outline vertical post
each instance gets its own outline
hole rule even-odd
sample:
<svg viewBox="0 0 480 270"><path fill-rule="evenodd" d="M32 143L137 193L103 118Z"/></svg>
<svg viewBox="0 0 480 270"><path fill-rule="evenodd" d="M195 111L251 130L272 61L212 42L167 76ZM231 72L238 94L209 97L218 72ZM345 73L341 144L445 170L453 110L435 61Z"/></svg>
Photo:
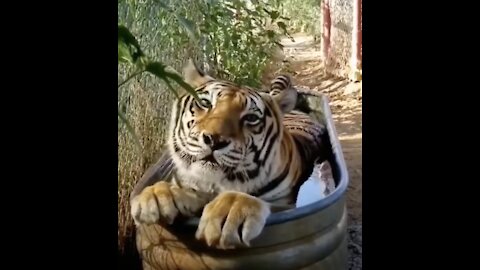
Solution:
<svg viewBox="0 0 480 270"><path fill-rule="evenodd" d="M321 4L322 10L322 24L323 28L322 39L322 54L324 65L326 70L327 66L327 62L329 57L330 46L331 28L330 6L329 0L322 0Z"/></svg>
<svg viewBox="0 0 480 270"><path fill-rule="evenodd" d="M351 66L350 79L355 82L356 82L361 80L362 58L362 0L354 0L353 7L353 16L352 47L351 62Z"/></svg>

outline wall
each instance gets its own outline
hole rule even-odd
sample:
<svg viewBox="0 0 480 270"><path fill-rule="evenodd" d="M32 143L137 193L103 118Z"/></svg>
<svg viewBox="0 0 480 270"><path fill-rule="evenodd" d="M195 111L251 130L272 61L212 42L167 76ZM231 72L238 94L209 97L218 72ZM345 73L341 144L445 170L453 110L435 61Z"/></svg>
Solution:
<svg viewBox="0 0 480 270"><path fill-rule="evenodd" d="M327 72L336 76L343 77L348 77L354 80L358 80L358 72L361 72L361 0L323 0L321 4L322 6L322 21L323 27L322 42L323 58L325 66Z"/></svg>

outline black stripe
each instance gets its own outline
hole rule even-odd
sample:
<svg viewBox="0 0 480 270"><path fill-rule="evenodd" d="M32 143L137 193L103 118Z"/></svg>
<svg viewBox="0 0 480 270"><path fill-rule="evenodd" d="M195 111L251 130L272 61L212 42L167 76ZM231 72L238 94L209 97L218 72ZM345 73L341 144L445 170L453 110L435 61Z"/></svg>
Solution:
<svg viewBox="0 0 480 270"><path fill-rule="evenodd" d="M250 179L256 178L259 174L260 168L256 163L257 167L253 170L247 170L247 174Z"/></svg>
<svg viewBox="0 0 480 270"><path fill-rule="evenodd" d="M285 85L288 85L290 82L290 78L288 76L284 75L280 75L275 79L283 81Z"/></svg>
<svg viewBox="0 0 480 270"><path fill-rule="evenodd" d="M186 144L192 147L201 147L197 144L194 144L189 141L187 141Z"/></svg>
<svg viewBox="0 0 480 270"><path fill-rule="evenodd" d="M274 90L278 90L280 91L286 88L286 85L284 85L280 83L274 83L271 87L271 92L276 91Z"/></svg>
<svg viewBox="0 0 480 270"><path fill-rule="evenodd" d="M262 161L261 166L264 166L268 158L273 147L273 146L277 140L279 136L279 133L274 133L276 134L273 134L269 142L269 144L265 153L264 159Z"/></svg>
<svg viewBox="0 0 480 270"><path fill-rule="evenodd" d="M280 185L286 178L286 177L288 174L289 170L289 166L286 166L280 175L271 181L265 186L256 193L250 195L256 196L260 196L274 189Z"/></svg>
<svg viewBox="0 0 480 270"><path fill-rule="evenodd" d="M228 88L232 87L236 87L236 85L230 82L226 81L219 81L221 82L217 82L217 85L220 87Z"/></svg>
<svg viewBox="0 0 480 270"><path fill-rule="evenodd" d="M173 144L174 150L175 152L179 152L180 150L176 142L174 140Z"/></svg>
<svg viewBox="0 0 480 270"><path fill-rule="evenodd" d="M175 118L175 122L174 122L176 125L174 127L175 130L177 126L179 121L180 116L183 115L183 107L184 109L187 105L189 98L189 96L185 96L187 97L184 97L183 104L180 100L177 104L177 109Z"/></svg>
<svg viewBox="0 0 480 270"><path fill-rule="evenodd" d="M260 148L257 148L255 144L252 144L252 148L255 154L254 157L254 162L257 163L259 162L260 156L261 153L264 148L268 138L270 135L273 129L273 125L271 125L268 129L264 140L263 143Z"/></svg>
<svg viewBox="0 0 480 270"><path fill-rule="evenodd" d="M248 143L247 148L249 150L251 150L251 152L255 152L257 149L255 144L254 143L254 138L252 136L248 136L250 137L247 137L247 139L250 139Z"/></svg>
<svg viewBox="0 0 480 270"><path fill-rule="evenodd" d="M213 82L211 81L209 81L205 83L196 88L195 91L199 93L197 94L203 94L209 91L205 91L206 86L211 83Z"/></svg>
<svg viewBox="0 0 480 270"><path fill-rule="evenodd" d="M224 154L224 156L229 158L230 159L234 161L237 161L239 159L237 157L229 155L230 154Z"/></svg>
<svg viewBox="0 0 480 270"><path fill-rule="evenodd" d="M275 132L277 133L273 134L269 141L269 144L265 153L265 155L261 165L264 166L265 163L268 158L273 147L273 146L278 139L280 134L280 132ZM278 121L277 122L273 122L271 126L269 127L272 128L275 124L278 126L282 124ZM275 119L273 120L277 120L279 119ZM263 150L263 147L262 148Z"/></svg>
<svg viewBox="0 0 480 270"><path fill-rule="evenodd" d="M174 136L184 148L186 148L186 144L185 143L181 138L180 134L183 133L184 133L183 128L183 126L181 122L182 118L181 116L183 115L185 107L186 107L190 98L190 96L186 96L182 103L178 103L184 106L180 106L177 108L177 112L176 119L174 129Z"/></svg>
<svg viewBox="0 0 480 270"><path fill-rule="evenodd" d="M279 94L279 92L284 90L288 88L291 84L291 81L289 77L284 75L279 75L273 80L272 80L270 88L270 95L274 96L278 94Z"/></svg>
<svg viewBox="0 0 480 270"><path fill-rule="evenodd" d="M236 174L235 172L236 179L242 182L243 184L246 180L243 175L242 173L238 172Z"/></svg>
<svg viewBox="0 0 480 270"><path fill-rule="evenodd" d="M181 127L179 127L177 136L176 136L181 145L185 148L187 148L187 142L182 139L183 137L187 137L188 139L188 136L185 136L185 133L182 125L178 125ZM183 135L182 137L180 133L184 134Z"/></svg>
<svg viewBox="0 0 480 270"><path fill-rule="evenodd" d="M274 89L278 89L282 90L287 88L288 86L288 84L281 81L275 81L275 82L271 84L271 88L272 90Z"/></svg>
<svg viewBox="0 0 480 270"><path fill-rule="evenodd" d="M258 108L259 107L257 103L254 98L250 98L250 99L255 106L255 108Z"/></svg>
<svg viewBox="0 0 480 270"><path fill-rule="evenodd" d="M250 90L250 94L254 96L260 100L263 100L262 96L256 91Z"/></svg>
<svg viewBox="0 0 480 270"><path fill-rule="evenodd" d="M194 110L194 106L197 101L196 100L192 100L190 103L189 107L189 111L193 117L194 113L195 114Z"/></svg>
<svg viewBox="0 0 480 270"><path fill-rule="evenodd" d="M299 151L299 154L300 158L307 157L307 154L302 143L294 136L292 136L295 143L298 151ZM304 163L303 161L302 164Z"/></svg>
<svg viewBox="0 0 480 270"><path fill-rule="evenodd" d="M237 178L235 178L235 174L231 172L228 172L227 174L227 178L229 181L233 181Z"/></svg>
<svg viewBox="0 0 480 270"><path fill-rule="evenodd" d="M251 126L251 131L254 135L258 135L258 134L262 133L263 129L264 131L265 125L265 118L262 118L262 122L255 126Z"/></svg>
<svg viewBox="0 0 480 270"><path fill-rule="evenodd" d="M265 116L271 117L272 115L272 114L269 108L267 106L265 109Z"/></svg>

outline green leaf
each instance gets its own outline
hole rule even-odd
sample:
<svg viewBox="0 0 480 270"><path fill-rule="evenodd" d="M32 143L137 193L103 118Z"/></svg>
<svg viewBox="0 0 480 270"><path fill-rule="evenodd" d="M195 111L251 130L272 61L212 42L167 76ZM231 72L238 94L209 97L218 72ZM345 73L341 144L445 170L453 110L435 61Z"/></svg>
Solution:
<svg viewBox="0 0 480 270"><path fill-rule="evenodd" d="M277 19L280 15L280 13L276 11L272 11L270 14L270 18L273 20Z"/></svg>
<svg viewBox="0 0 480 270"><path fill-rule="evenodd" d="M275 32L272 30L268 30L267 33L268 38L273 39L275 36Z"/></svg>
<svg viewBox="0 0 480 270"><path fill-rule="evenodd" d="M141 145L140 141L137 136L133 128L130 124L130 123L124 114L119 110L118 111L118 116L120 119L125 125L127 130L131 135L135 145L140 154L143 152L143 149Z"/></svg>
<svg viewBox="0 0 480 270"><path fill-rule="evenodd" d="M136 64L143 61L137 61L145 56L138 42L131 32L130 32L128 28L122 25L118 25L118 55L119 61L124 62L128 62Z"/></svg>
<svg viewBox="0 0 480 270"><path fill-rule="evenodd" d="M181 76L175 73L171 72L167 70L167 66L161 63L157 62L151 62L146 65L146 71L156 76L164 81L172 92L176 95L177 99L179 97L177 92L172 86L169 80L170 78L182 87L195 98L195 99L200 100L194 89L188 84L183 80Z"/></svg>
<svg viewBox="0 0 480 270"><path fill-rule="evenodd" d="M118 40L123 42L129 45L131 44L132 45L139 51L141 51L139 43L133 35L128 28L122 25L118 25Z"/></svg>
<svg viewBox="0 0 480 270"><path fill-rule="evenodd" d="M134 77L139 75L143 73L146 70L140 69L135 72L129 75L123 82L118 85L118 88L122 87L124 85L129 81L134 78Z"/></svg>
<svg viewBox="0 0 480 270"><path fill-rule="evenodd" d="M182 77L178 74L172 73L174 72L165 71L165 72L169 78L173 80L183 88L190 94L198 101L200 101L200 100L195 90L188 84L184 81Z"/></svg>
<svg viewBox="0 0 480 270"><path fill-rule="evenodd" d="M173 95L175 95L178 100L179 98L179 96L177 92L172 86L168 79L165 79L164 81L171 92L175 94Z"/></svg>
<svg viewBox="0 0 480 270"><path fill-rule="evenodd" d="M161 79L165 80L167 77L165 74L165 67L167 66L159 62L149 62L146 66L146 71L149 72L154 75Z"/></svg>
<svg viewBox="0 0 480 270"><path fill-rule="evenodd" d="M278 23L277 21L277 25L286 33L287 31L286 26L284 22L279 21Z"/></svg>
<svg viewBox="0 0 480 270"><path fill-rule="evenodd" d="M285 48L284 47L281 43L275 41L274 43L281 49Z"/></svg>
<svg viewBox="0 0 480 270"><path fill-rule="evenodd" d="M119 42L118 45L118 62L128 63L133 64L133 60L130 53L129 49L124 42Z"/></svg>
<svg viewBox="0 0 480 270"><path fill-rule="evenodd" d="M178 94L176 90L173 88L168 80L168 76L165 71L166 65L163 64L158 62L151 62L146 65L146 71L154 75L158 78L162 80L166 83L168 87L176 96L178 99Z"/></svg>
<svg viewBox="0 0 480 270"><path fill-rule="evenodd" d="M279 21L278 23L277 21L277 24L283 31L286 36L289 37L292 42L295 42L294 38L289 34L286 28L286 26L284 22Z"/></svg>

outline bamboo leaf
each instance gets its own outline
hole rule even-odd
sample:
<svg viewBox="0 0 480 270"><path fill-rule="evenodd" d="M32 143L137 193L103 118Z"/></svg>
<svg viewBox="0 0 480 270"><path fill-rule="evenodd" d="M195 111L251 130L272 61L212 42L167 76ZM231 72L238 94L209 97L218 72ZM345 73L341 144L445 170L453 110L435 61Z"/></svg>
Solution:
<svg viewBox="0 0 480 270"><path fill-rule="evenodd" d="M163 80L165 80L167 76L165 74L165 67L167 66L159 62L149 62L146 66L146 71L149 72L159 78Z"/></svg>
<svg viewBox="0 0 480 270"><path fill-rule="evenodd" d="M138 63L142 64L142 60L145 56L138 42L131 32L130 32L128 28L122 25L118 25L118 55L119 61L124 62L128 62L136 64Z"/></svg>
<svg viewBox="0 0 480 270"><path fill-rule="evenodd" d="M200 100L195 90L187 83L186 83L180 75L170 72L166 71L167 76L173 80L183 88L190 94L198 101L200 101Z"/></svg>
<svg viewBox="0 0 480 270"><path fill-rule="evenodd" d="M270 14L271 19L273 20L277 19L280 15L280 13L276 11L272 11Z"/></svg>
<svg viewBox="0 0 480 270"><path fill-rule="evenodd" d="M124 42L119 42L118 45L118 62L127 63L133 64L133 60L130 53L129 49Z"/></svg>
<svg viewBox="0 0 480 270"><path fill-rule="evenodd" d="M179 96L177 92L173 87L168 79L166 79L164 80L167 86L171 92L173 92L177 99L179 98Z"/></svg>
<svg viewBox="0 0 480 270"><path fill-rule="evenodd" d="M146 71L151 73L161 79L165 81L170 90L175 94L177 98L179 97L177 92L172 86L169 80L170 78L182 87L190 94L196 99L199 100L199 98L196 93L194 89L188 84L186 83L180 75L173 72L167 71L167 66L161 63L157 62L149 62L146 67Z"/></svg>

